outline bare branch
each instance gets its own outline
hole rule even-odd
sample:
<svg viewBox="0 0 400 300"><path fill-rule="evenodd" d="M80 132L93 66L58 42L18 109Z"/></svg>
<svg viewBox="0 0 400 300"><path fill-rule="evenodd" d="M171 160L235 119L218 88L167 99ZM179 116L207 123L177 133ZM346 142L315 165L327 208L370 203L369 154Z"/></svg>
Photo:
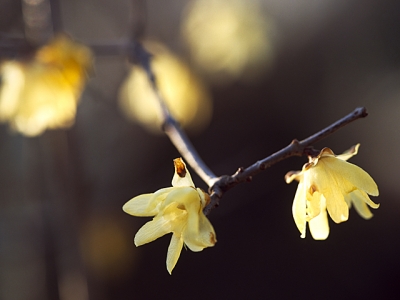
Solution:
<svg viewBox="0 0 400 300"><path fill-rule="evenodd" d="M358 119L366 117L368 115L364 107L354 109L354 111L320 131L309 137L301 141L293 140L289 145L284 148L244 169L245 168L239 168L237 172L231 176L225 175L220 177L210 189L211 195L211 200L208 206L204 210L205 214L209 214L211 210L219 204L219 199L222 197L223 193L240 183L250 181L253 176L270 167L276 163L290 157L295 156L311 155L317 153L309 146L335 132L341 128Z"/></svg>

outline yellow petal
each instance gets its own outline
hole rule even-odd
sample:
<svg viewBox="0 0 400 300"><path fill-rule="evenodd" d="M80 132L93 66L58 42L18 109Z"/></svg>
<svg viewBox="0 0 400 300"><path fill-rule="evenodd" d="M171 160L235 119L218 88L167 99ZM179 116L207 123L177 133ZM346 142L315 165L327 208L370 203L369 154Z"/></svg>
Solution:
<svg viewBox="0 0 400 300"><path fill-rule="evenodd" d="M326 210L325 205L322 205L320 214L309 221L310 232L312 236L315 240L324 240L328 237L329 233L329 227L327 214Z"/></svg>
<svg viewBox="0 0 400 300"><path fill-rule="evenodd" d="M330 189L330 193L324 193L324 195L326 199L327 206L327 210L330 216L335 223L340 223L348 220L349 210L349 209L346 203L342 194L335 189Z"/></svg>
<svg viewBox="0 0 400 300"><path fill-rule="evenodd" d="M364 192L357 190L348 195L346 198L350 200L354 205L355 210L357 211L359 215L365 219L371 219L373 215L370 211L367 205L368 203L371 207L375 208L379 208L379 204L376 204L369 199L368 195Z"/></svg>
<svg viewBox="0 0 400 300"><path fill-rule="evenodd" d="M174 160L175 172L172 181L172 186L175 187L195 187L190 174L186 167L186 165L182 159L178 158Z"/></svg>
<svg viewBox="0 0 400 300"><path fill-rule="evenodd" d="M301 238L305 238L306 228L306 215L307 217L306 209L306 191L304 183L300 181L296 192L292 207L292 211L294 220L297 227L301 234Z"/></svg>
<svg viewBox="0 0 400 300"><path fill-rule="evenodd" d="M196 190L198 193L200 197L201 203L201 209L202 209L210 203L211 199L210 200L210 195L202 190L203 189L197 188L196 189Z"/></svg>
<svg viewBox="0 0 400 300"><path fill-rule="evenodd" d="M166 263L168 272L171 274L179 258L183 245L183 241L182 237L175 234L173 234L168 248L167 257Z"/></svg>
<svg viewBox="0 0 400 300"><path fill-rule="evenodd" d="M201 251L205 248L214 246L216 242L216 235L214 229L212 225L205 215L201 211L199 218L199 223L198 225L199 229L196 235L193 231L185 230L183 234L183 238L185 243L189 248L192 251L196 252Z"/></svg>
<svg viewBox="0 0 400 300"><path fill-rule="evenodd" d="M171 220L167 217L161 216L159 216L148 222L139 229L135 236L134 241L135 245L138 246L151 242L160 237L172 231Z"/></svg>
<svg viewBox="0 0 400 300"><path fill-rule="evenodd" d="M290 171L285 175L285 179L286 183L290 183L294 180L301 181L303 175L301 171Z"/></svg>
<svg viewBox="0 0 400 300"><path fill-rule="evenodd" d="M199 195L196 191L196 194L192 193L191 193L189 198L186 198L184 203L186 211L188 212L187 226L189 231L193 232L194 234L198 234L199 230L199 215L202 214L201 200Z"/></svg>
<svg viewBox="0 0 400 300"><path fill-rule="evenodd" d="M316 190L313 194L311 199L307 201L307 214L308 220L313 218L319 215L321 211L321 198L323 198L324 203L325 201L325 199L324 199L322 194L317 191Z"/></svg>
<svg viewBox="0 0 400 300"><path fill-rule="evenodd" d="M352 147L351 148L340 155L337 155L336 158L346 161L358 153L358 151L360 144L358 144Z"/></svg>
<svg viewBox="0 0 400 300"><path fill-rule="evenodd" d="M154 216L159 212L159 208L162 203L173 188L166 188L158 190L156 193L145 194L135 197L128 201L123 207L123 211L131 215L138 216Z"/></svg>
<svg viewBox="0 0 400 300"><path fill-rule="evenodd" d="M192 203L196 203L200 206L200 197L198 193L195 188L189 187L173 187L165 199L160 209L161 210L172 203L176 203L176 205L179 205L181 210L182 209L187 210L186 206L191 204Z"/></svg>
<svg viewBox="0 0 400 300"><path fill-rule="evenodd" d="M356 194L358 197L362 198L363 201L371 207L375 209L379 208L380 204L377 204L372 201L369 197L368 194L363 191L359 190L358 190Z"/></svg>
<svg viewBox="0 0 400 300"><path fill-rule="evenodd" d="M341 184L347 184L344 177L339 173L334 172L330 168L331 164L328 160L334 159L335 161L339 161L343 163L347 163L333 157L328 157L320 159L318 165L306 172L307 178L303 180L307 180L315 185L317 190L325 197L328 212L334 222L339 223L348 220L348 213L349 209L344 199L344 196L342 192Z"/></svg>
<svg viewBox="0 0 400 300"><path fill-rule="evenodd" d="M369 209L366 203L361 200L357 199L358 200L353 200L354 206L354 207L360 216L368 220L368 219L372 218L373 215Z"/></svg>
<svg viewBox="0 0 400 300"><path fill-rule="evenodd" d="M339 181L343 178L348 181L357 188L364 191L369 194L373 196L378 196L379 192L377 186L375 182L370 175L361 168L355 165L339 159L332 157L327 157L320 161L320 163L324 162L324 164L326 171L332 174L336 177L335 180Z"/></svg>

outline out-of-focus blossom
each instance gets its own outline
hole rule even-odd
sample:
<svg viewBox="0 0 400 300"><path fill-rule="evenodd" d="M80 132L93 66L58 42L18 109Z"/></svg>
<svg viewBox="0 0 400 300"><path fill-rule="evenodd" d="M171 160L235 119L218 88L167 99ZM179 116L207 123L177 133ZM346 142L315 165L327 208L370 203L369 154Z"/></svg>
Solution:
<svg viewBox="0 0 400 300"><path fill-rule="evenodd" d="M166 263L168 272L171 273L177 262L184 244L191 250L196 252L212 246L216 243L216 235L212 225L203 213L203 208L206 206L210 199L207 193L194 186L190 174L181 158L174 159L175 173L172 182L172 187L160 189L154 193L140 195L130 200L123 206L123 210L127 213L136 216L155 216L152 221L147 222L137 233L134 240L136 247L151 242L164 235L172 232L172 237L168 250Z"/></svg>
<svg viewBox="0 0 400 300"><path fill-rule="evenodd" d="M133 268L138 258L132 251L132 247L130 237L130 233L128 225L120 219L110 214L102 213L92 213L90 217L86 218L82 224L79 234L80 248L86 269L94 274L99 278L103 279L117 279L122 277Z"/></svg>
<svg viewBox="0 0 400 300"><path fill-rule="evenodd" d="M51 40L48 44L37 50L33 58L27 61L4 61L0 66L1 85L0 90L0 121L9 123L12 129L28 136L37 136L47 129L64 128L70 127L74 122L78 101L87 77L87 72L92 66L92 55L90 50L86 47L73 41L65 35L60 35Z"/></svg>
<svg viewBox="0 0 400 300"><path fill-rule="evenodd" d="M299 182L292 208L295 222L304 239L306 231L306 223L309 223L310 231L314 239L323 240L327 238L329 234L329 228L327 215L327 211L335 223L339 223L347 220L350 206L353 204L360 215L366 219L372 218L372 214L367 205L375 209L379 207L379 204L375 204L367 195L378 196L379 192L376 184L369 174L359 167L346 161L353 156L358 153L359 143L348 151L340 155L335 156L331 149L325 148L321 151L317 157L309 157L309 162L304 165L301 171L287 173L285 177L287 184L295 179Z"/></svg>
<svg viewBox="0 0 400 300"><path fill-rule="evenodd" d="M191 56L198 67L208 74L213 79L220 82L228 81L234 79L253 80L265 71L271 63L273 55L272 34L272 23L266 15L262 13L262 9L257 0L246 1L242 0L195 0L188 3L182 26L182 34L189 48Z"/></svg>
<svg viewBox="0 0 400 300"><path fill-rule="evenodd" d="M157 86L171 113L180 123L183 126L194 131L203 129L208 124L211 117L212 107L209 93L206 87L201 81L199 77L194 74L186 64L160 44L148 41L145 45L148 51L153 54L151 62L151 66L156 78ZM144 69L140 66L133 66L129 76L123 84L120 93L120 105L123 111L129 118L139 122L152 132L160 132L162 120L162 116L160 106L155 93L151 86Z"/></svg>

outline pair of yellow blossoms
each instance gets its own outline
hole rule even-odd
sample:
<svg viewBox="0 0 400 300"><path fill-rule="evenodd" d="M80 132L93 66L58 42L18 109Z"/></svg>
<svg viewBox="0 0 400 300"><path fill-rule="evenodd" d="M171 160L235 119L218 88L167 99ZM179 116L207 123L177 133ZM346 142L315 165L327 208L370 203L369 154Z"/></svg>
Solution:
<svg viewBox="0 0 400 300"><path fill-rule="evenodd" d="M372 215L367 205L377 209L379 205L371 201L368 195L378 196L378 189L373 179L362 169L346 161L358 152L359 144L341 155L335 156L331 149L325 147L317 157L310 157L309 162L304 165L302 171L289 172L285 177L288 184L295 178L299 183L293 204L293 217L302 237L305 237L307 221L313 238L322 240L327 238L329 233L327 212L337 224L348 219L349 208L353 205L361 216L369 220ZM200 251L215 244L216 240L215 232L211 224L203 213L203 209L209 201L209 196L199 188L195 188L190 175L182 159L174 159L175 172L172 182L173 187L161 189L154 193L141 195L129 200L122 209L129 214L137 216L155 216L153 220L145 224L137 233L135 237L135 245L139 246L152 241L168 233L173 233L167 256L167 268L170 274L177 262L184 243L193 251Z"/></svg>
<svg viewBox="0 0 400 300"><path fill-rule="evenodd" d="M13 130L28 136L38 136L47 129L64 128L70 127L74 123L78 102L86 81L88 72L92 69L93 61L91 50L85 46L75 42L66 35L58 35L36 51L31 59L7 60L0 62L0 122L8 122Z"/></svg>

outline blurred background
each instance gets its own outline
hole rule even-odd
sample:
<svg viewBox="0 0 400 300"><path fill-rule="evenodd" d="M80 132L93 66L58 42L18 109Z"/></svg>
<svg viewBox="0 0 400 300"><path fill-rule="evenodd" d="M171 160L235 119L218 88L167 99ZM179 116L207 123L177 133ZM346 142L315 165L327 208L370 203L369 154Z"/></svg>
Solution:
<svg viewBox="0 0 400 300"><path fill-rule="evenodd" d="M368 108L368 118L357 121L317 144L316 148L330 147L337 154L361 142L359 154L350 160L369 172L379 186L380 196L372 200L382 205L368 222L351 209L349 221L338 225L330 221L331 233L327 241L314 241L309 233L302 240L292 218L291 208L297 184L287 185L283 179L287 171L300 169L307 158L290 158L257 175L251 183L239 185L224 195L219 206L209 217L217 233L217 245L198 253L183 250L171 277L166 270L165 261L170 234L137 249L133 243L134 234L149 218L132 217L122 212L121 206L132 197L170 186L173 173L173 159L180 156L166 136L157 131L157 118L150 106L152 95L145 91L146 84L141 68L132 68L125 55L96 55L93 70L82 93L73 125L30 137L11 129L7 121L0 125L0 299L77 299L282 299L286 298L315 299L394 298L400 294L400 189L396 173L400 168L398 156L400 115L400 2L395 0L233 0L229 1L195 0L152 1L130 0L62 0L58 2L39 0L0 0L0 45L4 46L24 37L34 45L41 45L52 35L49 26L35 26L51 20L75 40L88 45L97 43L120 44L134 38L143 42L155 56L153 66L166 99L205 161L217 175L233 174L239 166L245 167L285 146L294 138L303 139L347 114L360 105ZM17 55L3 47L2 57L7 60ZM205 184L192 172L196 186L206 189Z"/></svg>

